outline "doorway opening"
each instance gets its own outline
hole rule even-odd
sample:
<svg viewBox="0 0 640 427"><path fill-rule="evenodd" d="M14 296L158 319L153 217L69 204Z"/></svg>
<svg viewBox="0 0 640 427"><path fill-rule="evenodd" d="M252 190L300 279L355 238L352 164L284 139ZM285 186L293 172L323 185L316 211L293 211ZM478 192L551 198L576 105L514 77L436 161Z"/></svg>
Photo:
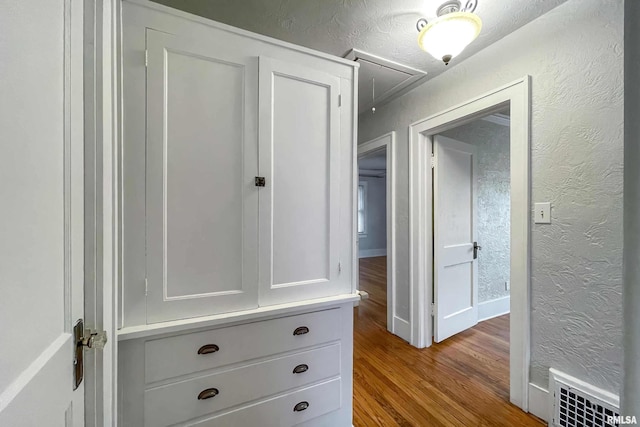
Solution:
<svg viewBox="0 0 640 427"><path fill-rule="evenodd" d="M395 316L395 205L394 197L395 181L395 165L394 161L395 143L395 132L391 132L358 146L357 216L358 289L367 293L373 304L384 309L377 311L387 314L375 320L389 331L408 339L409 329L407 322Z"/></svg>
<svg viewBox="0 0 640 427"><path fill-rule="evenodd" d="M528 412L530 333L529 283L530 275L530 89L529 76L419 121L410 126L410 222L409 226L410 268L411 344L419 348L427 347L461 330L477 319L479 307L463 307L451 302L443 302L438 294L437 274L464 276L463 268L444 273L449 260L453 266L463 261L464 255L480 253L482 244L473 238L463 247L452 248L451 255L444 252L445 245L438 242L436 229L445 227L436 223L438 202L436 188L437 174L432 174L432 153L445 132L487 116L510 111L509 143L510 187L509 261L508 286L510 291L509 304L509 401ZM452 156L449 169L460 162L460 157ZM467 301L475 301L470 287ZM440 193L452 194L451 190L442 187ZM455 205L457 200L449 200L450 204ZM447 259L450 255L461 260ZM467 271L467 277L475 277ZM472 268L470 262L466 270Z"/></svg>
<svg viewBox="0 0 640 427"><path fill-rule="evenodd" d="M485 355L473 369L479 377L488 377L497 394L509 401L510 232L511 189L510 142L510 117L508 108L434 135L431 142L432 152L432 261L433 341L436 348L441 345L474 348L481 346Z"/></svg>

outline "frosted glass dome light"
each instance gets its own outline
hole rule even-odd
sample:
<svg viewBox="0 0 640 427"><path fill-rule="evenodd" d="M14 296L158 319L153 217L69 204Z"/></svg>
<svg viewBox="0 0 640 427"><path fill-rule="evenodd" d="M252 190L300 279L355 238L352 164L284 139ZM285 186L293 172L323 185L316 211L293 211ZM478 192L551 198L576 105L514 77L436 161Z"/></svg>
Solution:
<svg viewBox="0 0 640 427"><path fill-rule="evenodd" d="M418 38L418 43L421 48L435 58L443 61L447 66L452 58L460 54L466 46L476 39L480 32L482 27L482 22L480 18L473 13L464 11L462 13L455 5L456 2L449 2L446 8L441 8L438 18L428 24L423 20L419 21L418 28L421 28Z"/></svg>

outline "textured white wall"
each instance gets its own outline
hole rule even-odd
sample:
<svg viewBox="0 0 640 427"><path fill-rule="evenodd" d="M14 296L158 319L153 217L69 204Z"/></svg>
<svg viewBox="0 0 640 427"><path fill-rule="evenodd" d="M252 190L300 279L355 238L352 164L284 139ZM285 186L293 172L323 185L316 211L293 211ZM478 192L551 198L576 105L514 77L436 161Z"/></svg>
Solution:
<svg viewBox="0 0 640 427"><path fill-rule="evenodd" d="M640 75L640 26L640 3L636 0L625 0L625 139L624 160L626 165L624 179L624 299L625 303L624 330L624 385L622 399L622 414L640 416L640 245L640 166L640 120L640 86L638 82Z"/></svg>
<svg viewBox="0 0 640 427"><path fill-rule="evenodd" d="M478 243L482 247L478 259L478 302L480 303L511 295L510 291L506 290L505 283L510 276L510 128L482 120L477 120L442 133L445 136L473 145L477 148L477 191L476 228Z"/></svg>
<svg viewBox="0 0 640 427"><path fill-rule="evenodd" d="M554 367L617 394L621 383L622 329L621 299L622 283L623 67L623 0L570 0L444 73L378 110L373 117L369 112L360 117L360 142L393 130L397 131L397 314L409 320L408 258L408 125L413 122L529 74L532 78L532 201L551 201L552 207L552 225L532 225L532 333L531 382L546 388L549 367Z"/></svg>
<svg viewBox="0 0 640 427"><path fill-rule="evenodd" d="M362 251L382 249L386 250L387 245L386 238L386 178L380 178L360 177L359 180L367 182L367 204L366 208L367 214L367 233L366 237L360 237L359 242L359 250Z"/></svg>

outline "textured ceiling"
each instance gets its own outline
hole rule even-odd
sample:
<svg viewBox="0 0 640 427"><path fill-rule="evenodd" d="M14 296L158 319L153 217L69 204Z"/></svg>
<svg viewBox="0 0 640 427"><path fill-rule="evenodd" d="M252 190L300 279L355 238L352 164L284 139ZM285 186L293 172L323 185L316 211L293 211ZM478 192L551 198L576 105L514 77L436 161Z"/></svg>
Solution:
<svg viewBox="0 0 640 427"><path fill-rule="evenodd" d="M483 29L480 35L459 57L455 58L448 67L421 50L417 44L416 22L421 16L433 20L437 8L445 0L218 0L154 0L154 1L234 26L338 56L344 56L350 49L354 48L428 72L427 79L432 78L548 11L566 0L479 0L476 12L483 20Z"/></svg>

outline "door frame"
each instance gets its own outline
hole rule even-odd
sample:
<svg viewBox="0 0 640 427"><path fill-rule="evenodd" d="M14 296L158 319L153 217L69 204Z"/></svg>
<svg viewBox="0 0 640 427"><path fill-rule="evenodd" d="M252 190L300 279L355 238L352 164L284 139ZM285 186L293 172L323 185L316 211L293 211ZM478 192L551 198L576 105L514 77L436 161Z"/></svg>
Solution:
<svg viewBox="0 0 640 427"><path fill-rule="evenodd" d="M433 323L432 319L433 269L432 195L431 146L434 135L499 111L510 105L511 115L510 139L511 199L511 230L510 279L511 287L510 312L510 402L528 412L528 394L530 347L530 223L531 219L530 204L530 116L531 112L530 87L530 75L411 124L409 128L409 215L411 340L411 344L419 348L429 347L432 342Z"/></svg>
<svg viewBox="0 0 640 427"><path fill-rule="evenodd" d="M386 178L386 218L387 250L387 330L392 333L408 341L410 337L409 323L405 320L400 318L396 315L396 309L395 305L396 297L396 203L395 194L396 172L395 158L396 132L392 131L357 146L357 159L373 152L385 150L386 154L387 180ZM357 227L355 227L355 239L358 239ZM357 187L358 183L356 179L356 187L355 194L357 194ZM356 174L358 168L356 162ZM359 260L359 254L355 254ZM357 206L356 208L356 218L357 216Z"/></svg>
<svg viewBox="0 0 640 427"><path fill-rule="evenodd" d="M85 260L87 269L85 273L85 317L87 327L105 330L107 337L107 344L101 354L85 358L85 426L117 426L117 314L119 305L116 296L117 285L120 279L120 267L118 262L120 254L119 236L120 224L119 208L121 191L118 186L121 133L119 122L121 113L120 60L121 0L96 0L83 16L85 32L85 57L92 55L90 68L86 67L84 102L90 109L85 114L85 121L89 126L85 134L85 174L85 206L90 207L85 213Z"/></svg>

